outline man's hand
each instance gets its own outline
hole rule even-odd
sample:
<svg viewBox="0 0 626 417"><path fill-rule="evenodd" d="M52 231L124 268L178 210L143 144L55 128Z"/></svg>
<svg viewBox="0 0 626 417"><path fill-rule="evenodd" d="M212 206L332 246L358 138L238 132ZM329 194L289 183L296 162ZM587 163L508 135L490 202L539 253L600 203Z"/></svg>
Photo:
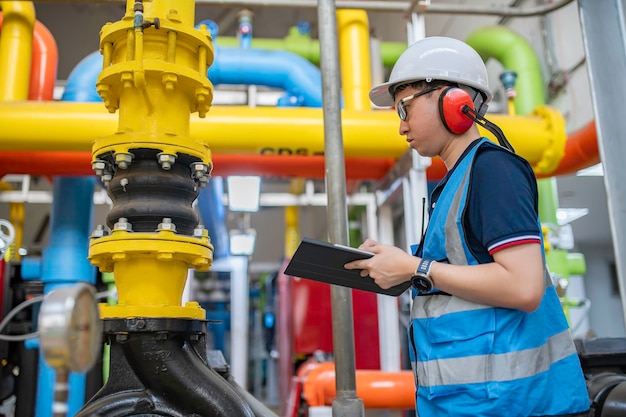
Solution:
<svg viewBox="0 0 626 417"><path fill-rule="evenodd" d="M343 265L347 269L361 269L360 275L363 277L369 277L374 280L377 285L384 289L388 289L394 286L410 280L421 258L415 257L394 246L382 244L371 239L368 239L359 246L359 249L374 253L374 256L368 259L354 261Z"/></svg>

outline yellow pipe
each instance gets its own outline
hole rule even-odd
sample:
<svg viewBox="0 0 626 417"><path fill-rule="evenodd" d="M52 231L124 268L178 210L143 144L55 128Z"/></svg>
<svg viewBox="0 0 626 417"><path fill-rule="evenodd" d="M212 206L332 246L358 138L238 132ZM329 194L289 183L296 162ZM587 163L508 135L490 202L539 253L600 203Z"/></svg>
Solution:
<svg viewBox="0 0 626 417"><path fill-rule="evenodd" d="M118 293L118 301L116 305L101 305L100 310L105 318L142 316L206 318L206 312L193 303L181 307L180 305L188 270L191 266L200 271L207 271L212 263L206 249L210 244L207 232L201 237L191 237L177 236L173 231L163 230L155 234L130 232L117 230L108 236L91 240L89 260L104 273L113 271Z"/></svg>
<svg viewBox="0 0 626 417"><path fill-rule="evenodd" d="M10 211L9 219L15 230L15 236L13 242L5 254L5 260L8 261L17 260L17 261L21 260L21 256L18 250L22 247L23 235L23 230L25 210L25 204L23 203L9 203ZM0 181L0 192L5 191L13 191L14 189L10 184L4 181Z"/></svg>
<svg viewBox="0 0 626 417"><path fill-rule="evenodd" d="M2 30L0 34L0 101L24 100L28 98L34 28L36 19L34 6L32 2L20 1L0 1L0 6L3 16Z"/></svg>
<svg viewBox="0 0 626 417"><path fill-rule="evenodd" d="M509 97L507 100L507 106L508 114L510 115L514 115L516 114L514 97Z"/></svg>
<svg viewBox="0 0 626 417"><path fill-rule="evenodd" d="M371 110L371 104L367 93L371 87L371 82L369 38L369 26L367 14L364 10L341 9L337 11L338 42L342 81L342 89L345 109L354 110Z"/></svg>
<svg viewBox="0 0 626 417"><path fill-rule="evenodd" d="M15 101L28 99L30 83L30 75L34 29L36 20L33 2L17 1L0 1L0 8L3 17L2 28L0 32L0 101ZM10 203L10 221L15 229L15 239L10 248L5 255L5 260L21 260L20 250L22 243L24 214L25 210L24 203ZM0 190L12 190L11 186L5 182L0 182Z"/></svg>
<svg viewBox="0 0 626 417"><path fill-rule="evenodd" d="M190 142L203 143L217 153L287 153L309 155L322 153L324 149L322 109L306 108L285 108L229 106L214 106L208 119L191 116ZM116 118L103 111L101 103L37 102L0 103L0 150L61 150L84 151L89 150L95 138L111 135L116 131ZM565 123L558 110L547 107L538 107L531 115L517 116L489 115L490 120L499 125L519 154L528 160L538 173L548 174L556 168L562 156L566 138ZM363 157L400 158L408 149L403 137L398 134L398 118L394 111L377 110L363 111L344 110L342 115L344 150L346 157ZM495 140L486 130L480 133Z"/></svg>
<svg viewBox="0 0 626 417"><path fill-rule="evenodd" d="M285 256L288 260L292 257L296 250L301 239L299 221L299 206L287 206L285 209ZM304 180L300 178L294 179L290 182L289 192L295 195L301 195L304 191Z"/></svg>
<svg viewBox="0 0 626 417"><path fill-rule="evenodd" d="M211 166L210 153L205 140L190 138L190 112L196 112L203 118L212 102L212 88L205 71L214 58L210 36L205 26L198 30L194 28L195 1L191 0L164 0L140 3L143 9L134 10L137 2L128 0L125 15L119 22L105 24L99 35L104 67L98 77L96 88L109 114L119 111L116 128L115 117L102 112L102 103L97 103L100 110L95 112L97 121L81 120L78 137L89 133L93 162L105 169L115 169L113 180L122 176L135 157L145 160L145 149L152 150L163 170L167 170L184 154L186 164ZM207 313L196 303L180 304L189 268L207 271L212 263L212 247L206 230L195 228L192 236L176 233L174 223L163 221L155 231L132 231L132 222L119 218L111 234L95 233L90 240L89 260L104 273L113 272L118 292L118 303L113 306L104 304L99 308L102 318L160 317L204 319ZM190 181L198 178L198 172L187 165ZM59 114L48 109L47 121ZM47 131L45 142L55 135ZM137 156L132 152L138 149L144 149ZM99 125L102 130L93 131L94 125Z"/></svg>

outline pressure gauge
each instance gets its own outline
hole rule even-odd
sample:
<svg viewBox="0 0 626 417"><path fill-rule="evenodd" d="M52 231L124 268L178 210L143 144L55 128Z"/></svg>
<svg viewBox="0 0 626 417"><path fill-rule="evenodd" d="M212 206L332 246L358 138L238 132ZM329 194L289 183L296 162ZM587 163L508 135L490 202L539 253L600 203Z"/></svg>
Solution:
<svg viewBox="0 0 626 417"><path fill-rule="evenodd" d="M41 306L38 321L40 348L44 358L48 365L56 369L66 369L70 371L80 373L89 370L95 363L100 353L102 336L102 326L99 316L94 287L84 282L55 289L45 296Z"/></svg>
<svg viewBox="0 0 626 417"><path fill-rule="evenodd" d="M9 221L0 218L0 255L3 255L8 249L11 244L12 244L15 237L15 230L13 226Z"/></svg>

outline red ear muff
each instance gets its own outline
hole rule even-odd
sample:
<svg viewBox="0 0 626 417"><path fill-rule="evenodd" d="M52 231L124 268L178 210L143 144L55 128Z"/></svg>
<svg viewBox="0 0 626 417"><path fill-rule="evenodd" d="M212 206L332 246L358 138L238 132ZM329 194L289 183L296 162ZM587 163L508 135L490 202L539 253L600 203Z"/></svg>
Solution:
<svg viewBox="0 0 626 417"><path fill-rule="evenodd" d="M474 122L465 114L461 111L466 104L469 108L474 109L474 104L469 93L462 89L457 87L447 87L441 94L439 98L439 109L442 122L445 128L452 133L461 134L465 132L471 127Z"/></svg>

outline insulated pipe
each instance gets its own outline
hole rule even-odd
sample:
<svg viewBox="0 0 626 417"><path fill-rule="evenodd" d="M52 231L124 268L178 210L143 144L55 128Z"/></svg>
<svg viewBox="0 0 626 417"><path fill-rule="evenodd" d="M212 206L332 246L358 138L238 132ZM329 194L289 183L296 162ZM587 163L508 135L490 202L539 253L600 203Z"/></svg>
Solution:
<svg viewBox="0 0 626 417"><path fill-rule="evenodd" d="M25 99L28 95L33 39L33 34L35 22L35 10L32 2L20 1L0 1L0 7L3 13L3 25L0 37L0 100L8 100L12 101Z"/></svg>

